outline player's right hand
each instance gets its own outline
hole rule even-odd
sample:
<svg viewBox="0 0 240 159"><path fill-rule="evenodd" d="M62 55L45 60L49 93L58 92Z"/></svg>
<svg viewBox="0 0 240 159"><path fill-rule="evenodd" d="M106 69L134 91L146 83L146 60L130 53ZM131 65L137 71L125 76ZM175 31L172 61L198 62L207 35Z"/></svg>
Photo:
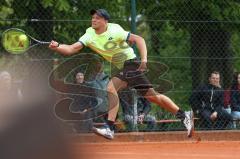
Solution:
<svg viewBox="0 0 240 159"><path fill-rule="evenodd" d="M136 70L143 72L147 71L147 63L145 62L141 62L141 63L138 69Z"/></svg>
<svg viewBox="0 0 240 159"><path fill-rule="evenodd" d="M49 43L49 48L52 49L54 49L58 47L59 45L59 43L53 40L52 40L50 44Z"/></svg>

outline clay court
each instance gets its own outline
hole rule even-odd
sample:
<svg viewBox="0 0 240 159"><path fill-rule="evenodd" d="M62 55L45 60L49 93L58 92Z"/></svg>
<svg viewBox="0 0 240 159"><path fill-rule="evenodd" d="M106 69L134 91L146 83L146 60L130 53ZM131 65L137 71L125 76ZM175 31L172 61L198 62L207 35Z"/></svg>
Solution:
<svg viewBox="0 0 240 159"><path fill-rule="evenodd" d="M85 144L80 147L84 147L81 152L84 151L83 154L84 158L101 159L162 159L160 158L169 159L211 159L239 159L240 142L228 141L221 141L215 142L217 141L205 142L196 143L192 142L180 142L176 143L166 142L158 143L160 142L146 142L116 143L107 143L101 144L103 143ZM75 144L75 148L79 147Z"/></svg>
<svg viewBox="0 0 240 159"><path fill-rule="evenodd" d="M79 142L75 143L73 149L76 155L80 156L84 158L99 159L164 159L221 159L238 159L240 150L240 141L236 139L240 137L238 131L217 131L213 132L199 132L195 137L191 139L185 138L183 132L158 133L131 133L127 135L127 133L121 134L116 134L116 140L111 141L103 139L98 136L94 136L93 134L84 136L78 136L77 138L85 142L83 143ZM123 142L119 141L123 139ZM201 141L199 140L201 137ZM89 140L89 142L85 141Z"/></svg>

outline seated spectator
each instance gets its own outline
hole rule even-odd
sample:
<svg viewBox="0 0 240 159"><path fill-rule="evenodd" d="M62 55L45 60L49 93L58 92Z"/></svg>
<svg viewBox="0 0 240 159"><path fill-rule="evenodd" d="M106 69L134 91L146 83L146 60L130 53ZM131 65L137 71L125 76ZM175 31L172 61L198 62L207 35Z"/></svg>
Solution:
<svg viewBox="0 0 240 159"><path fill-rule="evenodd" d="M16 104L23 100L23 96L21 90L13 85L12 77L10 73L6 71L2 71L1 73L0 71L0 100L1 104L5 104L9 105Z"/></svg>
<svg viewBox="0 0 240 159"><path fill-rule="evenodd" d="M95 89L95 93L94 91L97 101L98 105L99 106L95 107L96 117L98 117L93 120L96 122L106 122L107 115L108 109L108 96L106 88L107 90L107 85L109 81L109 76L106 74L105 74L103 70L100 70L98 73L94 74L94 78L92 78L92 80L87 81L88 86L89 86Z"/></svg>
<svg viewBox="0 0 240 159"><path fill-rule="evenodd" d="M129 131L132 131L134 128L134 94L130 89L126 89L122 91L121 91L119 95L120 99L120 104L122 107L123 115L123 119L126 124ZM137 96L137 123L142 124L147 124L147 130L150 131L154 130L156 125L156 118L148 113L151 111L151 103L143 97Z"/></svg>
<svg viewBox="0 0 240 159"><path fill-rule="evenodd" d="M231 99L231 107L232 111L231 116L232 114L233 119L235 119L239 120L240 118L240 72L237 72L234 77L234 79L233 83L231 87L231 95L230 93ZM236 128L236 124L235 121L233 125L234 127L235 128Z"/></svg>
<svg viewBox="0 0 240 159"><path fill-rule="evenodd" d="M85 74L83 73L85 69L81 67L73 72L74 77L72 79L72 75L68 77L67 83L64 82L63 76L61 80L51 79L51 87L52 87L60 92L60 94L57 94L57 98L58 102L56 107L59 112L57 113L60 118L67 120L74 121L74 131L79 132L86 132L90 131L94 120L94 122L99 122L101 123L106 121L105 118L108 112L107 95L106 86L109 80L109 78L100 67L99 65L98 69L94 72L89 71ZM70 110L69 108L70 105Z"/></svg>
<svg viewBox="0 0 240 159"><path fill-rule="evenodd" d="M88 111L88 109L91 109L95 107L98 103L97 104L97 99L93 97L87 96L80 94L82 95L76 95L72 94L74 95L70 95L70 99L71 98L74 100L72 104L70 106L70 110L74 113L84 113ZM87 120L75 122L73 126L74 126L74 131L79 132L90 132L91 129L93 125L93 120L91 119L87 119ZM75 84L83 85L87 85L87 84L84 79L84 74L81 72L77 72L75 78Z"/></svg>
<svg viewBox="0 0 240 159"><path fill-rule="evenodd" d="M210 83L201 85L195 90L194 90L190 98L190 103L193 110L196 116L200 118L201 122L201 127L208 129L222 129L226 128L228 124L232 122L232 117L227 111L223 109L224 105L224 90L221 88L220 83L220 73L216 71L213 71L209 76L209 82Z"/></svg>
<svg viewBox="0 0 240 159"><path fill-rule="evenodd" d="M17 110L21 110L23 105L22 103L23 101L23 97L20 89L14 85L13 81L12 76L9 72L5 71L1 72L0 73L0 131L6 126L8 126L8 122L11 121L12 121L12 118L16 115L14 114Z"/></svg>

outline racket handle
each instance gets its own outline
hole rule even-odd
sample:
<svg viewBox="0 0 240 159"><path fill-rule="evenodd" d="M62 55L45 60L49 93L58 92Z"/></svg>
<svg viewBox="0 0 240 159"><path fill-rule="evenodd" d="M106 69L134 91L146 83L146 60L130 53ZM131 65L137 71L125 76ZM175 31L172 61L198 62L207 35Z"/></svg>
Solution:
<svg viewBox="0 0 240 159"><path fill-rule="evenodd" d="M42 41L38 43L45 45L44 44L48 45L52 42L44 42Z"/></svg>

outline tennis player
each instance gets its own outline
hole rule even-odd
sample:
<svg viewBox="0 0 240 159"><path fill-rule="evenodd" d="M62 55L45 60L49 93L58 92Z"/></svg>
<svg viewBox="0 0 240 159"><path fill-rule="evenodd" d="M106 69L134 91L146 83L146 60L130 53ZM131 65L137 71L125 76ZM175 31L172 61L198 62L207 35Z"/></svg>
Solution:
<svg viewBox="0 0 240 159"><path fill-rule="evenodd" d="M126 31L119 25L113 23L109 23L110 16L108 12L104 9L95 9L90 11L91 16L92 14L91 26L87 29L85 34L75 43L70 45L62 44L55 41L51 41L49 48L60 53L64 55L71 55L79 52L84 46L88 47L97 53L117 67L118 67L120 71L117 74L113 75L107 86L109 105L109 111L107 124L100 128L93 128L94 132L108 139L114 139L114 124L119 107L119 101L117 92L122 89L128 87L132 87L136 89L138 93L143 96L151 102L155 103L158 105L174 114L179 120L180 118L187 130L187 136L191 137L194 129L193 125L193 121L192 112L185 112L178 107L171 99L164 95L159 93L154 90L152 85L149 81L144 75L144 72L147 68L147 50L144 38ZM130 46L130 44L136 44L140 54L141 59L138 60L133 50Z"/></svg>

